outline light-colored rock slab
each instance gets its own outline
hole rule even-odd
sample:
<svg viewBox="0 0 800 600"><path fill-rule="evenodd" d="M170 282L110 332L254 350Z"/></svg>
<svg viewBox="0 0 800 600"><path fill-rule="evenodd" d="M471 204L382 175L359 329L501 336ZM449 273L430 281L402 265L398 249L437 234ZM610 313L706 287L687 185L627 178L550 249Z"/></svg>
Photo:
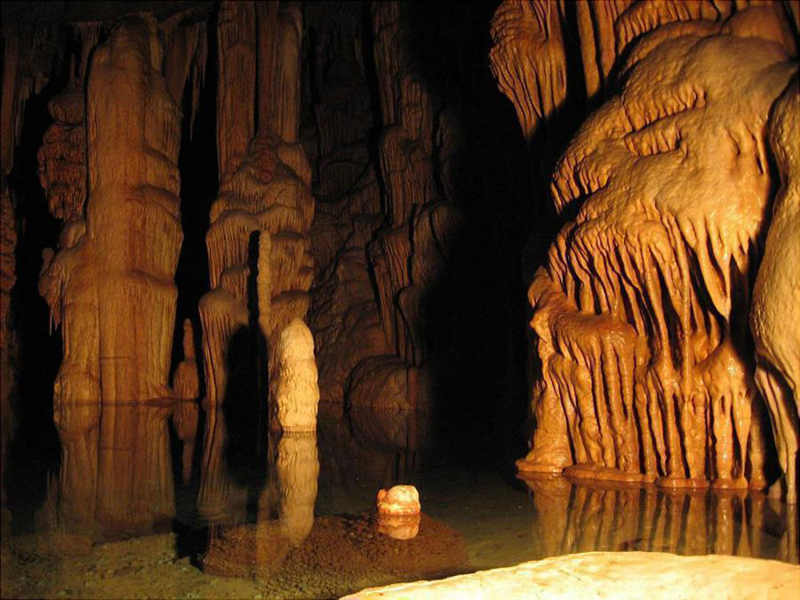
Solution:
<svg viewBox="0 0 800 600"><path fill-rule="evenodd" d="M593 552L556 557L434 581L422 581L368 589L346 597L350 599L382 598L413 599L434 598L438 600L490 598L563 599L612 598L617 599L662 598L671 600L680 598L731 599L796 599L800 593L800 566L774 561L715 555L686 557L663 553L629 552L625 553Z"/></svg>

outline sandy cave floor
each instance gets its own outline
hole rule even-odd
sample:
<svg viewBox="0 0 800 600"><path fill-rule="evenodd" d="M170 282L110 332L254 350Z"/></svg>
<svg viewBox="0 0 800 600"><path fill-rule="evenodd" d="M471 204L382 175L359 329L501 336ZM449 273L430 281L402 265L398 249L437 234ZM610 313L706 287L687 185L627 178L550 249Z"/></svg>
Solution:
<svg viewBox="0 0 800 600"><path fill-rule="evenodd" d="M156 535L89 547L79 538L62 537L57 538L36 534L4 540L0 557L0 596L7 598L266 598L254 580L206 575L191 563L191 556L178 556L175 534Z"/></svg>

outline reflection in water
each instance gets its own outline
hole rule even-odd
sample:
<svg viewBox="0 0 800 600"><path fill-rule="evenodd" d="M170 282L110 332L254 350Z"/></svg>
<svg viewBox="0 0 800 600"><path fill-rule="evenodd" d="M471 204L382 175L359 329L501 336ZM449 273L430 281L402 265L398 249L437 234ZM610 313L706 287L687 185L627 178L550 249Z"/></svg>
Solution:
<svg viewBox="0 0 800 600"><path fill-rule="evenodd" d="M407 540L412 539L418 535L421 521L421 514L417 514L405 515L378 514L377 528L378 532L396 540Z"/></svg>
<svg viewBox="0 0 800 600"><path fill-rule="evenodd" d="M111 539L169 529L175 511L174 492L167 420L174 406L168 398L152 402L108 404L102 406L97 402L78 403L56 407L56 421L62 441L62 458L58 483L59 504L56 514L49 518L47 526L56 528L63 533L83 535L93 539Z"/></svg>
<svg viewBox="0 0 800 600"><path fill-rule="evenodd" d="M316 434L269 434L261 452L243 450L227 441L241 439L238 429L243 419L216 409L206 414L201 477L196 506L198 530L188 531L181 542L209 574L258 578L266 597L333 597L367 587L417 579L427 579L485 568L507 566L550 556L590 551L663 551L691 555L718 553L798 562L797 507L769 500L763 494L719 491L667 492L653 487L574 482L564 477L525 480L512 485L496 473L464 470L425 462L421 431L428 429L427 413L332 409L321 405ZM378 489L409 482L413 478L426 512L413 518L381 519L374 504ZM169 407L151 407L120 415L136 422L143 439L162 439ZM112 449L122 463L134 456L141 473L164 474L166 439L150 454L139 454L136 446ZM147 498L164 498L152 506L169 505L168 487L156 476L129 501L140 504ZM263 462L247 459L264 455Z"/></svg>
<svg viewBox="0 0 800 600"><path fill-rule="evenodd" d="M574 483L563 477L526 478L523 479L531 491L535 507L534 534L540 545L541 557L592 551L658 551L689 555L720 554L778 559L798 563L797 507L769 500L761 493L705 490L701 491L666 492L649 486L637 487Z"/></svg>
<svg viewBox="0 0 800 600"><path fill-rule="evenodd" d="M315 433L288 433L283 435L279 442L276 468L280 498L279 503L279 517L282 533L296 546L307 537L313 525L314 517L314 508L317 494L318 478L320 470Z"/></svg>
<svg viewBox="0 0 800 600"><path fill-rule="evenodd" d="M203 444L200 487L197 500L196 515L198 522L210 524L233 524L245 522L247 513L247 489L235 482L228 466L227 454L228 446L228 434L225 415L222 409L206 410L205 434Z"/></svg>
<svg viewBox="0 0 800 600"><path fill-rule="evenodd" d="M412 410L374 410L360 406L351 406L346 415L349 443L359 457L358 462L361 476L367 477L383 487L389 487L398 483L406 483L412 480L420 465L420 456L425 450L430 428L430 416L428 411ZM341 445L341 438L334 443ZM340 460L339 469L343 467Z"/></svg>

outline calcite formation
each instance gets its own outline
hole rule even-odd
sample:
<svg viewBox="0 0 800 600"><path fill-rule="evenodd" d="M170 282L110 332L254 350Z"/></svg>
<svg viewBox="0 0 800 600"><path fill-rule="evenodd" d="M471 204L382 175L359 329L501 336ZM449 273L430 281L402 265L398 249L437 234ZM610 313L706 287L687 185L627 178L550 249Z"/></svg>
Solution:
<svg viewBox="0 0 800 600"><path fill-rule="evenodd" d="M238 524L245 521L247 514L247 489L233 478L228 460L229 434L225 412L221 409L205 409L205 422L200 479L200 487L197 498L196 521L213 526Z"/></svg>
<svg viewBox="0 0 800 600"><path fill-rule="evenodd" d="M54 37L54 27L35 28L27 24L3 21L1 33L3 53L2 88L0 100L0 475L0 510L2 514L0 534L4 535L10 531L11 517L6 504L6 467L16 419L12 406L17 387L18 365L17 361L18 343L17 333L14 328L12 309L12 291L17 280L16 256L18 237L18 202L11 188L9 178L14 166L14 154L24 123L26 104L31 96L40 93L51 76L45 65L53 61L53 46L47 42Z"/></svg>
<svg viewBox="0 0 800 600"><path fill-rule="evenodd" d="M517 463L522 471L566 472L576 477L656 482L667 487L702 487L711 482L721 488L765 485L765 412L756 388L747 324L752 288L761 255L773 188L766 130L771 109L796 70L791 28L780 5L737 7L707 3L596 2L578 8L580 39L588 95L596 93L616 68L622 89L586 120L559 161L552 177L551 193L557 212L573 215L557 237L529 289L539 365L533 388L532 406L537 425L529 455ZM565 100L562 3L504 2L495 17L493 64L501 89L513 100L526 136L551 117ZM793 398L760 369L758 378L772 416L785 470L793 478L789 455L796 450L797 414ZM771 363L767 342L760 361Z"/></svg>
<svg viewBox="0 0 800 600"><path fill-rule="evenodd" d="M379 490L377 497L378 525L379 532L397 540L406 540L413 539L418 534L421 520L421 508L417 489L411 485L397 485L387 490L383 489Z"/></svg>
<svg viewBox="0 0 800 600"><path fill-rule="evenodd" d="M14 344L10 310L10 291L16 280L14 254L17 239L13 207L12 207L8 188L3 184L0 190L0 243L2 247L0 251L0 353L0 421L0 483L5 469L7 450L13 430L13 415L11 409L11 393L14 380L13 364ZM5 486L0 484L2 518L3 522L2 531L3 536L9 529L10 514L5 512L6 497Z"/></svg>
<svg viewBox="0 0 800 600"><path fill-rule="evenodd" d="M612 553L593 552L558 557L433 581L422 581L365 590L345 597L352 600L367 598L502 598L642 598L710 597L734 600L755 597L775 599L790 597L796 588L800 572L800 567L773 561L722 556L683 557L662 553Z"/></svg>
<svg viewBox="0 0 800 600"><path fill-rule="evenodd" d="M314 341L311 332L302 320L295 319L283 329L280 335L276 352L278 365L275 403L277 407L277 418L284 432L299 432L312 433L316 430L319 393L317 369L314 354Z"/></svg>
<svg viewBox="0 0 800 600"><path fill-rule="evenodd" d="M414 57L413 6L402 2L373 2L367 7L374 40L368 59L375 67L380 124L377 164L368 163L369 112L346 90L367 83L371 71L340 42L347 37L327 29L319 51L333 65L329 74L313 74L323 90L335 92L315 105L320 151L318 179L327 201L319 203L314 228L314 251L319 264L309 322L314 332L319 357L321 402L344 406L351 414L376 409L403 423L407 412L430 409L432 393L429 364L450 350L444 342L434 349L433 336L427 326L437 294L452 267L463 219L450 183L449 159L460 147L440 100L426 88L424 69ZM336 23L346 32L359 30L352 4ZM437 163L442 165L441 181L435 175Z"/></svg>
<svg viewBox="0 0 800 600"><path fill-rule="evenodd" d="M421 509L418 492L414 486L408 485L397 485L387 490L383 489L379 490L377 497L377 509L380 514L395 515L412 515L419 514Z"/></svg>
<svg viewBox="0 0 800 600"><path fill-rule="evenodd" d="M172 518L175 511L167 423L174 392L167 386L177 291L173 282L181 241L177 159L180 140L180 111L166 87L161 70L162 53L154 20L135 16L118 23L108 41L93 52L86 96L86 145L83 149L81 86L73 85L50 106L57 121L46 137L41 154L42 178L53 214L66 219L57 254L46 253L39 288L50 306L53 323L62 325L64 358L55 383L55 419L63 447L59 485L60 512L64 526L90 532L97 520L102 536L150 528ZM83 206L83 168L88 170L87 200Z"/></svg>

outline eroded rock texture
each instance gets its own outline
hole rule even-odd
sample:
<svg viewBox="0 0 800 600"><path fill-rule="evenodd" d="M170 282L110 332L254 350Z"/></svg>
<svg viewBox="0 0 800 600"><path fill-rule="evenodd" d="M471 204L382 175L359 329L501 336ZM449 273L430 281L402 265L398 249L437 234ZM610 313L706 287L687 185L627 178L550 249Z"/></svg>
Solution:
<svg viewBox="0 0 800 600"><path fill-rule="evenodd" d="M47 251L39 288L50 306L53 323L62 327L64 358L56 380L54 399L55 419L62 443L62 459L59 477L59 512L64 528L90 533L96 520L102 534L112 535L151 528L175 515L167 419L172 409L173 393L168 384L176 294L173 280L182 238L179 214L177 155L180 141L180 112L161 75L162 52L154 20L132 16L119 23L106 43L94 50L85 101L86 143L82 127L84 106L80 85L74 84L52 102L50 109L56 121L45 137L40 156L42 181L53 214L66 220L57 254ZM84 190L84 170L88 170L88 189Z"/></svg>
<svg viewBox="0 0 800 600"><path fill-rule="evenodd" d="M579 477L652 481L676 487L765 485L765 419L753 376L754 364L747 325L751 293L762 250L773 186L766 130L771 108L786 87L796 67L790 21L779 3L748 8L722 3L583 3L577 10L587 96L598 95L616 68L622 89L586 120L563 154L552 177L551 192L557 211L574 216L558 235L529 289L540 369L534 383L532 408L537 422L530 454L518 463L520 470L567 472ZM513 100L526 135L555 117L564 98L579 91L564 88L566 57L561 44L564 8L561 2L504 2L495 17L492 61L501 89ZM796 407L787 421L786 394L768 403L779 436L796 439ZM792 451L790 442L781 441L784 453ZM761 388L770 385L762 373Z"/></svg>

